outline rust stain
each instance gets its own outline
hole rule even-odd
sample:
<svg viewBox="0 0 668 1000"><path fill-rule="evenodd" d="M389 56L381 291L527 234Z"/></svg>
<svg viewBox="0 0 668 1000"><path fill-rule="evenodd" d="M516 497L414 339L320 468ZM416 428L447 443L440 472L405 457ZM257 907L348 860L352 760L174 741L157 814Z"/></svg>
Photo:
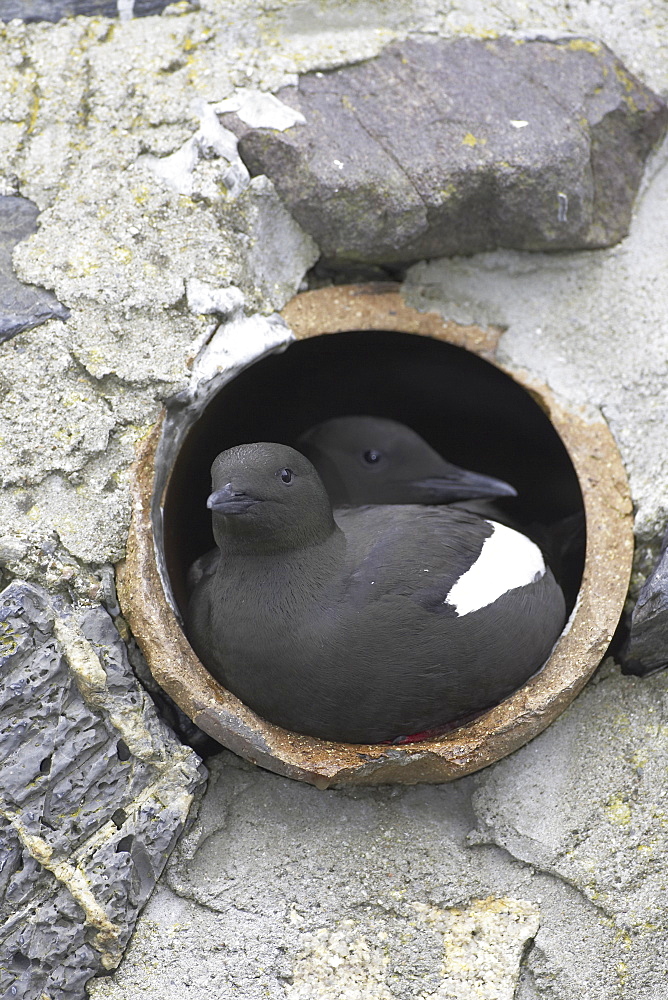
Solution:
<svg viewBox="0 0 668 1000"><path fill-rule="evenodd" d="M437 312L420 312L406 305L399 291L399 286L393 283L377 283L355 286L336 286L298 295L284 308L282 315L299 340L324 334L358 330L384 330L404 332L435 338L468 349L488 360L492 360L502 331L496 327L467 326L444 320Z"/></svg>

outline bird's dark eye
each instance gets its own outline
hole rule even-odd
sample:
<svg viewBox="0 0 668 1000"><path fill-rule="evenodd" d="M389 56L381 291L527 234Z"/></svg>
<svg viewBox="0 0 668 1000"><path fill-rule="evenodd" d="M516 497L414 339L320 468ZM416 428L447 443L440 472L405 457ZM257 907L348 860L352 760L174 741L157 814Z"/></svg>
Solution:
<svg viewBox="0 0 668 1000"><path fill-rule="evenodd" d="M367 450L363 455L364 461L369 464L373 465L378 463L382 457L382 452L373 449L371 450Z"/></svg>
<svg viewBox="0 0 668 1000"><path fill-rule="evenodd" d="M280 475L282 482L288 484L292 481L293 473L291 469L286 468L281 470Z"/></svg>

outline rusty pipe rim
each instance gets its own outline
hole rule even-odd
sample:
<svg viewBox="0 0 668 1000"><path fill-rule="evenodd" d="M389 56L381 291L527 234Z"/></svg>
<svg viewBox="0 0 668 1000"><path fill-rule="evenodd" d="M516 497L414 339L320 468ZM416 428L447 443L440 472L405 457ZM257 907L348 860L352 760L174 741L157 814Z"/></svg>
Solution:
<svg viewBox="0 0 668 1000"><path fill-rule="evenodd" d="M495 365L525 388L546 412L566 448L577 475L585 504L587 539L584 572L576 606L545 667L508 698L473 721L438 738L404 746L355 745L332 742L289 732L262 719L213 679L194 654L167 599L159 571L151 515L155 489L155 455L161 439L162 417L142 444L132 474L133 511L126 558L118 567L120 604L156 680L199 727L223 745L252 762L280 774L303 780L322 788L343 784L445 782L483 768L525 744L554 720L578 694L602 659L621 615L629 583L633 550L632 509L627 478L618 450L605 421L562 404L547 387L525 372L503 366L494 355L501 331L447 322L435 313L421 313L405 304L396 285L338 286L300 294L282 312L297 340L344 331L386 330L432 337L467 349Z"/></svg>

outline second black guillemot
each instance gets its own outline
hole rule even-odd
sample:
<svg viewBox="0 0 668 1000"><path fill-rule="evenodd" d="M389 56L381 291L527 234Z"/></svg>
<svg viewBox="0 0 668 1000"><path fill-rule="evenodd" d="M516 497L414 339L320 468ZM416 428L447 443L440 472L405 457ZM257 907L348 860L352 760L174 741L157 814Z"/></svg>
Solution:
<svg viewBox="0 0 668 1000"><path fill-rule="evenodd" d="M296 446L314 465L324 483L333 506L376 504L450 504L462 501L518 496L514 487L502 480L457 466L447 461L411 428L394 420L375 416L352 415L332 418L310 428L299 437Z"/></svg>

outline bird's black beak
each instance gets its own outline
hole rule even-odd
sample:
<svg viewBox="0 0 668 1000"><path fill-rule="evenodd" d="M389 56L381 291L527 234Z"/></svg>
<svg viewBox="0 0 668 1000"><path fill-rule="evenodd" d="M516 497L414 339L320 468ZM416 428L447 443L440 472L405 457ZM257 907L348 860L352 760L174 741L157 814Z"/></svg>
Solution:
<svg viewBox="0 0 668 1000"><path fill-rule="evenodd" d="M486 498L517 497L517 491L509 484L499 479L467 470L451 465L447 472L442 475L411 481L411 485L421 496L421 503L443 504L472 499Z"/></svg>
<svg viewBox="0 0 668 1000"><path fill-rule="evenodd" d="M215 491L207 498L207 507L215 513L226 515L231 515L244 513L251 507L257 503L261 502L259 498L251 496L234 488L231 482L221 489Z"/></svg>

